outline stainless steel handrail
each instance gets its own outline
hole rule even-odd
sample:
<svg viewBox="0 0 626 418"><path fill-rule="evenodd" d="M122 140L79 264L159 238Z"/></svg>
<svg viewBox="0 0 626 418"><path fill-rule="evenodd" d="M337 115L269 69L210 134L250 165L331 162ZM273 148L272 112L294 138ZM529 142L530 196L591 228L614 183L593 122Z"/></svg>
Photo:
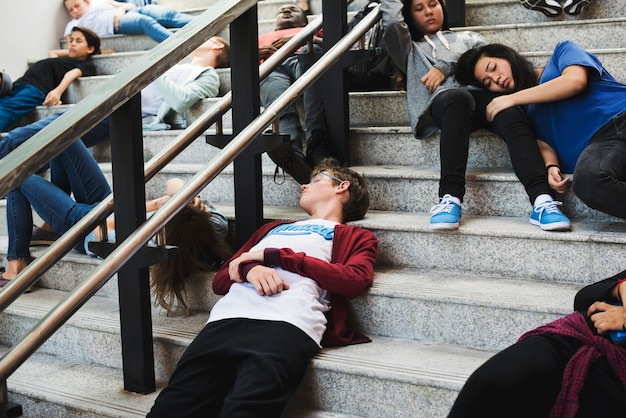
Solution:
<svg viewBox="0 0 626 418"><path fill-rule="evenodd" d="M53 266L55 262L68 252L89 232L96 228L99 222L113 212L113 197L109 196L84 217L38 257L0 292L0 313L27 289L34 284L43 273ZM220 99L208 110L197 119L158 154L146 163L144 174L146 183L153 177L229 110L232 103L232 97L230 91ZM295 50L302 45L315 33L321 28L323 21L321 15L312 22L262 64L259 69L260 80L264 78Z"/></svg>
<svg viewBox="0 0 626 418"><path fill-rule="evenodd" d="M9 376L92 296L160 229L195 196L202 190L256 138L280 113L285 107L293 102L303 90L320 77L326 68L338 61L343 53L349 49L381 16L378 6L350 32L338 42L288 89L258 116L204 167L143 224L125 240L96 268L94 272L61 301L26 335L0 359L0 379L5 379ZM108 203L104 202L94 210L101 210L103 215Z"/></svg>

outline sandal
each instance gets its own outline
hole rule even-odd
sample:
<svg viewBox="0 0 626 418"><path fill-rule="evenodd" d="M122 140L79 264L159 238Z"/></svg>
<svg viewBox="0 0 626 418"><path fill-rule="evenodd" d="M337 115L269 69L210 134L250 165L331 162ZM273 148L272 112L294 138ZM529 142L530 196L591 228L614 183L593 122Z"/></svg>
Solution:
<svg viewBox="0 0 626 418"><path fill-rule="evenodd" d="M542 12L545 15L549 17L555 17L562 13L563 9L559 3L554 0L521 0L521 4L528 9ZM588 0L567 0L570 1L590 1Z"/></svg>
<svg viewBox="0 0 626 418"><path fill-rule="evenodd" d="M582 9L587 5L591 3L591 0L567 0L563 6L563 10L566 14L573 15L579 15Z"/></svg>
<svg viewBox="0 0 626 418"><path fill-rule="evenodd" d="M3 274L1 274L0 277L0 288L2 288L8 284L11 280L9 279L5 279Z"/></svg>

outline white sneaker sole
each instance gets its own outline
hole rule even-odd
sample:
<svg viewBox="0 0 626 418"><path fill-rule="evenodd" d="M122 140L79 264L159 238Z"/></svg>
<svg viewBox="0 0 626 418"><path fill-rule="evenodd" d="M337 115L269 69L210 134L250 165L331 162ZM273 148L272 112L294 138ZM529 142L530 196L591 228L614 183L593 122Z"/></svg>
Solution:
<svg viewBox="0 0 626 418"><path fill-rule="evenodd" d="M540 222L532 219L531 218L530 223L533 225L537 226L541 229L547 231L570 231L571 229L571 223L569 222L556 222L549 224L542 225Z"/></svg>
<svg viewBox="0 0 626 418"><path fill-rule="evenodd" d="M458 229L459 225L459 223L450 224L448 223L438 223L434 224L430 224L430 228L433 230L454 230Z"/></svg>

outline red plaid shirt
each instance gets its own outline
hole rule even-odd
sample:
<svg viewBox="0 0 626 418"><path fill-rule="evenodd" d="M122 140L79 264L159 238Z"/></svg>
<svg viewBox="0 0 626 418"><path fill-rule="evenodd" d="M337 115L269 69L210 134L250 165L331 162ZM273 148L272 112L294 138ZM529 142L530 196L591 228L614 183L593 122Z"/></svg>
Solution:
<svg viewBox="0 0 626 418"><path fill-rule="evenodd" d="M546 334L552 334L575 338L583 343L576 353L569 360L564 371L561 390L550 412L550 418L572 418L576 415L578 408L578 397L584 385L588 370L596 360L602 356L606 356L609 363L622 383L626 392L626 350L613 343L609 339L593 334L583 315L577 311L562 318L537 328L526 333L520 337L519 341L533 335Z"/></svg>

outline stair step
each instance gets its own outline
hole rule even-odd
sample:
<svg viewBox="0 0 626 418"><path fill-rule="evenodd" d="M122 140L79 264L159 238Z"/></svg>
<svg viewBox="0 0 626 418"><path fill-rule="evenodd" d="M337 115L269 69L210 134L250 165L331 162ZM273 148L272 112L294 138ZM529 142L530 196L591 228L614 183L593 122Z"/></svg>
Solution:
<svg viewBox="0 0 626 418"><path fill-rule="evenodd" d="M438 203L437 199L440 170L438 166L423 167L419 166L351 166L367 177L370 185L370 209L390 212L403 211L414 213L429 213L431 207ZM523 187L510 168L486 167L472 167L467 170L466 194L463 205L464 215L526 217L530 216L531 206ZM284 177L281 171L275 179L276 166L270 163L262 166L263 175L262 183L265 206L292 206L299 200L299 186L290 176ZM225 205L234 205L233 170L230 165L204 189L201 195L206 199L216 204ZM166 181L172 177L178 177L188 180L202 168L204 164L171 164L146 184L146 193L151 199L161 195ZM570 190L556 199L563 202L562 211L573 219L618 222L616 218L590 208L583 204ZM101 167L110 181L110 164L103 163Z"/></svg>
<svg viewBox="0 0 626 418"><path fill-rule="evenodd" d="M303 382L295 394L292 404L298 404L298 411L314 409L318 412L302 413L289 408L284 417L329 417L346 418L350 416L417 416L440 417L451 405L464 381L471 372L494 353L491 352L378 337L370 343L324 350L314 358ZM51 355L36 354L11 376L7 382L12 402L23 404L25 416L61 416L122 417L146 416L159 391L143 396L122 390L122 376L120 370L84 363L63 361ZM385 398L379 396L383 386L387 388ZM159 380L157 385L160 391L166 382ZM314 400L310 393L318 393Z"/></svg>
<svg viewBox="0 0 626 418"><path fill-rule="evenodd" d="M626 4L620 0L604 0L600 3L594 2L583 8L581 14L577 16L573 16L563 13L556 17L548 17L540 12L526 9L521 5L519 0L465 0L466 21L466 25L477 26L498 25L503 24L548 23L564 21L573 22L579 22L583 20L608 18L626 15Z"/></svg>

